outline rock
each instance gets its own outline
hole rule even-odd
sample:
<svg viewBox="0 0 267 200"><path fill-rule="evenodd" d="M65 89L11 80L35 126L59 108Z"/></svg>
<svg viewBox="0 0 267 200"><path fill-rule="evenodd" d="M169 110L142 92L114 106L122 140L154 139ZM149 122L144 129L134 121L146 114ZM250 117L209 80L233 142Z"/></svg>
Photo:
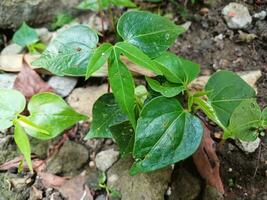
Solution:
<svg viewBox="0 0 267 200"><path fill-rule="evenodd" d="M255 13L253 16L253 17L260 20L264 20L267 15L267 12L266 11L262 11L258 13Z"/></svg>
<svg viewBox="0 0 267 200"><path fill-rule="evenodd" d="M172 192L170 196L170 200L193 200L197 199L201 192L201 180L193 175L186 169L183 167L178 167L180 168L175 168L174 172L173 181L171 187L172 188L171 190Z"/></svg>
<svg viewBox="0 0 267 200"><path fill-rule="evenodd" d="M237 140L236 143L243 151L247 153L251 153L255 152L258 147L259 147L261 141L258 137L255 141L251 141L247 142L248 141Z"/></svg>
<svg viewBox="0 0 267 200"><path fill-rule="evenodd" d="M47 45L47 43L48 45L51 39L52 39L53 33L49 32L47 28L43 27L44 28L39 28L35 29L40 39L43 43Z"/></svg>
<svg viewBox="0 0 267 200"><path fill-rule="evenodd" d="M23 50L24 48L21 46L15 43L13 43L7 46L1 51L1 55L9 55L20 54Z"/></svg>
<svg viewBox="0 0 267 200"><path fill-rule="evenodd" d="M102 84L104 85L96 86L92 86L85 88L78 88L74 89L67 99L67 101L71 107L73 107L76 111L86 115L89 116L90 120L92 117L92 111L93 105L98 98L107 92L108 85L106 84Z"/></svg>
<svg viewBox="0 0 267 200"><path fill-rule="evenodd" d="M14 83L17 76L16 74L6 73L2 74L0 74L0 88L6 89L10 89L13 88Z"/></svg>
<svg viewBox="0 0 267 200"><path fill-rule="evenodd" d="M134 176L130 176L129 170L134 161L130 158L122 159L115 163L112 167L108 172L108 187L114 188L120 192L122 196L122 200L160 200L164 199L164 195L168 187L168 183L170 183L172 170L171 167L168 167L163 169L148 173L144 173L138 174ZM110 177L119 177L115 179L110 179Z"/></svg>
<svg viewBox="0 0 267 200"><path fill-rule="evenodd" d="M98 196L97 196L95 200L106 200L106 196L102 194Z"/></svg>
<svg viewBox="0 0 267 200"><path fill-rule="evenodd" d="M230 3L222 9L222 14L226 22L228 27L232 29L243 29L248 27L252 22L252 18L250 15L247 7L241 4L232 2L233 3Z"/></svg>
<svg viewBox="0 0 267 200"><path fill-rule="evenodd" d="M48 83L54 90L56 93L63 97L65 97L69 95L72 90L73 90L76 85L78 80L76 78L68 77L53 76L49 79Z"/></svg>
<svg viewBox="0 0 267 200"><path fill-rule="evenodd" d="M97 154L95 159L96 165L97 168L102 171L106 171L108 169L118 160L119 156L119 152L114 150L115 149L111 149L103 151L102 151Z"/></svg>
<svg viewBox="0 0 267 200"><path fill-rule="evenodd" d="M0 0L0 27L3 29L11 29L16 28L21 25L23 20L32 25L40 25L51 21L56 14L62 11L75 7L81 0L68 0L70 1L62 0L22 0Z"/></svg>
<svg viewBox="0 0 267 200"><path fill-rule="evenodd" d="M248 43L252 41L256 38L258 37L256 35L252 33L250 34L244 32L240 30L238 31L239 35L239 38L241 41L246 42Z"/></svg>
<svg viewBox="0 0 267 200"><path fill-rule="evenodd" d="M57 174L72 175L78 172L81 167L88 161L89 157L88 151L87 150L83 145L70 141L66 141L57 154L56 154L50 159L49 160L47 164L47 171L53 173L53 174Z"/></svg>
<svg viewBox="0 0 267 200"><path fill-rule="evenodd" d="M224 200L223 194L222 194L216 190L217 189L211 186L207 185L206 186L204 191L203 200Z"/></svg>

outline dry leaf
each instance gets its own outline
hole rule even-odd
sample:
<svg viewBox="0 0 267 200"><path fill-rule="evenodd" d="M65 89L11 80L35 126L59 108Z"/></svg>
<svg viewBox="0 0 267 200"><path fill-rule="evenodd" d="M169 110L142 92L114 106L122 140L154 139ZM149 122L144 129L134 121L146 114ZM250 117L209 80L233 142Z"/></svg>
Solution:
<svg viewBox="0 0 267 200"><path fill-rule="evenodd" d="M220 162L216 154L214 147L214 143L211 137L210 136L210 132L208 128L204 125L205 129L204 130L204 136L201 144L199 148L193 155L193 160L196 166L198 171L202 177L204 179L205 179L207 184L214 187L220 192L224 195L224 189L222 181L220 175Z"/></svg>

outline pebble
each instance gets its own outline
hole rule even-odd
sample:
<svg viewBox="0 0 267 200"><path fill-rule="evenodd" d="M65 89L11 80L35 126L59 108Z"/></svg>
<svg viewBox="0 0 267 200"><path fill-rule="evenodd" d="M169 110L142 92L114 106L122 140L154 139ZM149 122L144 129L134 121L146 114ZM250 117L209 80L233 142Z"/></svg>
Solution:
<svg viewBox="0 0 267 200"><path fill-rule="evenodd" d="M76 85L78 80L76 78L68 77L53 76L49 79L48 83L55 91L58 94L63 97L65 97L69 95L72 91Z"/></svg>
<svg viewBox="0 0 267 200"><path fill-rule="evenodd" d="M0 74L0 88L6 89L10 89L13 88L14 83L17 76L16 74L6 73L2 74Z"/></svg>
<svg viewBox="0 0 267 200"><path fill-rule="evenodd" d="M53 35L53 33L49 32L47 28L43 27L44 28L39 28L35 29L40 39L44 44L48 44L50 41Z"/></svg>
<svg viewBox="0 0 267 200"><path fill-rule="evenodd" d="M260 20L264 20L267 15L267 12L266 11L262 11L258 13L255 13L253 16L253 17Z"/></svg>
<svg viewBox="0 0 267 200"><path fill-rule="evenodd" d="M258 137L255 141L248 141L250 142L239 140L240 141L236 141L236 143L243 151L247 153L251 153L255 152L258 147L259 147L261 141Z"/></svg>
<svg viewBox="0 0 267 200"><path fill-rule="evenodd" d="M119 152L114 150L115 149L111 149L103 151L102 151L97 154L95 159L96 165L97 168L102 171L106 171L108 169L118 160L119 156Z"/></svg>
<svg viewBox="0 0 267 200"><path fill-rule="evenodd" d="M13 43L11 44L10 44L4 48L1 52L1 55L11 55L20 54L23 50L24 48L21 46L17 44Z"/></svg>
<svg viewBox="0 0 267 200"><path fill-rule="evenodd" d="M248 27L252 22L252 18L249 12L247 7L239 3L235 3L234 2L230 3L222 9L222 14L226 22L228 27L232 29L244 29Z"/></svg>

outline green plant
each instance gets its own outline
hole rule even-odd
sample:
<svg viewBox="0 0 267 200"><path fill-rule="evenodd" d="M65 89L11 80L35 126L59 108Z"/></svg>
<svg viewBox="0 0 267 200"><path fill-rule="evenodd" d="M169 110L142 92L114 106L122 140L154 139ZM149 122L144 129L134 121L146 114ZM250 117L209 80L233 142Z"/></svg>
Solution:
<svg viewBox="0 0 267 200"><path fill-rule="evenodd" d="M0 130L4 130L14 125L14 140L21 152L24 156L30 170L32 171L31 152L30 143L27 135L42 140L48 140L53 138L57 136L65 130L75 124L76 122L87 119L87 117L76 112L66 104L64 100L60 97L52 93L41 93L36 95L32 97L28 104L27 108L30 114L29 116L25 116L21 114L26 108L26 100L24 96L19 92L15 90L7 89L0 89Z"/></svg>
<svg viewBox="0 0 267 200"><path fill-rule="evenodd" d="M106 182L107 182L107 177L105 173L106 172L100 172L100 175L98 177L98 185L100 188L105 190L108 196L108 197L117 198L121 198L121 196L120 192L115 189L116 188L110 187L108 186Z"/></svg>
<svg viewBox="0 0 267 200"><path fill-rule="evenodd" d="M42 51L45 49L45 45L41 42L39 42L39 39L37 33L34 29L30 27L24 22L23 23L20 28L16 31L12 39L14 43L15 43L25 48L26 47L30 53L34 53L38 51Z"/></svg>
<svg viewBox="0 0 267 200"><path fill-rule="evenodd" d="M191 92L189 85L198 75L200 70L199 65L167 51L175 41L178 35L184 32L183 28L175 25L167 19L149 12L131 11L124 14L117 23L117 31L123 41L115 44L104 43L97 47L98 39L97 34L89 28L81 25L75 26L61 33L57 37L49 46L40 59L33 63L61 76L67 75L84 76L88 78L95 72L107 63L109 83L113 93L103 95L95 103L93 110L93 119L90 130L86 138L113 138L117 143L123 156L132 154L135 160L131 170L132 175L142 172L147 172L161 168L187 158L195 152L200 144L203 134L203 126L201 121L198 117L198 110L203 111L209 119L216 123L224 132L224 138L235 138L245 140L254 140L262 129L267 127L267 108L262 113L255 101L255 91L235 73L227 71L219 71L212 75L205 87L205 91ZM140 67L155 73L156 78L146 77L149 92L137 92L132 74L121 59L122 55Z"/></svg>
<svg viewBox="0 0 267 200"><path fill-rule="evenodd" d="M70 13L66 12L61 12L57 14L54 19L51 25L51 27L54 31L55 30L65 25L66 24L67 24L71 23L74 19L72 15Z"/></svg>

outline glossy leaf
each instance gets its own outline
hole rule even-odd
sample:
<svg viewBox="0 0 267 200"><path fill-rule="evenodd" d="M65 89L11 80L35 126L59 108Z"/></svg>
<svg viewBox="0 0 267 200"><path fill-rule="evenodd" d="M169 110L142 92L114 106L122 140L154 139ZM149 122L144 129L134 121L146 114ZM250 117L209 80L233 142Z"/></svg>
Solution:
<svg viewBox="0 0 267 200"><path fill-rule="evenodd" d="M93 73L99 69L107 62L108 58L109 57L112 50L112 45L108 43L103 43L103 44L96 49L95 49L93 54L92 55L89 60L88 67L87 65L86 79L88 79Z"/></svg>
<svg viewBox="0 0 267 200"><path fill-rule="evenodd" d="M30 170L31 171L33 171L32 167L31 154L31 149L29 139L24 129L19 125L21 124L16 123L15 125L14 134L14 138L15 142L17 145L19 149L23 155L27 163Z"/></svg>
<svg viewBox="0 0 267 200"><path fill-rule="evenodd" d="M17 30L12 39L14 43L16 43L21 46L24 47L31 45L35 43L39 40L38 37L37 33L34 29L30 27L24 22L23 23L19 29Z"/></svg>
<svg viewBox="0 0 267 200"><path fill-rule="evenodd" d="M227 127L229 123L229 120L233 112L238 105L244 100L248 99L255 98L255 92L253 88L249 86L246 82L233 72L227 71L222 70L222 71L217 72L211 76L206 85L205 89L208 93L209 104L212 106L215 111L218 118L225 127Z"/></svg>
<svg viewBox="0 0 267 200"><path fill-rule="evenodd" d="M13 125L13 121L17 116L19 114L25 109L26 104L26 100L24 96L19 92L15 90L9 89L0 89L0 130L3 130L8 128L12 126Z"/></svg>
<svg viewBox="0 0 267 200"><path fill-rule="evenodd" d="M134 154L136 161L131 170L131 174L136 174L140 172L147 172L161 168L177 162L186 158L193 154L197 149L201 141L203 133L203 128L199 119L184 110L181 105L177 100L164 97L157 97L146 104L141 113L137 125L135 137Z"/></svg>
<svg viewBox="0 0 267 200"><path fill-rule="evenodd" d="M177 56L174 54L169 52L165 52L160 56L155 59L155 61L160 69L162 73L166 78L169 81L175 83L179 83L185 85L189 84L190 82L196 78L200 71L200 69L199 65L191 61L182 58Z"/></svg>
<svg viewBox="0 0 267 200"><path fill-rule="evenodd" d="M160 82L154 79L146 77L146 80L149 85L154 91L158 92L162 95L166 97L172 97L176 96L181 93L181 92L185 90L185 87L183 85L179 84L169 83L171 82L166 81L161 84Z"/></svg>
<svg viewBox="0 0 267 200"><path fill-rule="evenodd" d="M246 141L252 141L256 139L258 135L258 128L260 127L261 123L261 111L259 105L257 104L255 99L248 99L250 100L245 100L241 102L233 112L231 116L229 125L227 129L228 130L224 132L224 139L231 138L236 139L234 138L240 139Z"/></svg>
<svg viewBox="0 0 267 200"><path fill-rule="evenodd" d="M151 57L155 57L159 56L162 52L166 51L175 41L178 35L186 31L185 29L172 23L171 21L163 17L149 12L139 11L131 11L124 14L118 21L117 30L119 34L123 39L123 40L128 42L136 46L140 49L146 54Z"/></svg>
<svg viewBox="0 0 267 200"><path fill-rule="evenodd" d="M33 62L33 65L39 66L44 68L48 70L54 74L61 76L65 75L78 76L85 76L87 67L88 65L89 59L92 55L94 49L95 49L98 42L98 37L95 31L86 26L82 25L77 25L59 33L56 37L49 45L45 51L42 55L41 58Z"/></svg>
<svg viewBox="0 0 267 200"><path fill-rule="evenodd" d="M121 155L124 156L133 152L134 140L135 139L134 134L134 130L130 122L129 121L125 121L123 122L110 127L110 132L111 130L112 135L119 147Z"/></svg>
<svg viewBox="0 0 267 200"><path fill-rule="evenodd" d="M119 54L113 49L109 62L108 72L109 80L115 98L123 112L127 115L134 128L135 128L136 124L135 115L135 108L134 81L132 76L126 65L119 59Z"/></svg>
<svg viewBox="0 0 267 200"><path fill-rule="evenodd" d="M85 139L98 138L112 138L112 135L109 129L110 126L120 123L128 119L126 115L122 113L122 112L117 103L115 100L114 95L111 93L107 94L105 94L98 99L95 103L93 107L93 120L88 134Z"/></svg>
<svg viewBox="0 0 267 200"><path fill-rule="evenodd" d="M132 8L137 6L130 0L111 0L111 3L116 6L120 6Z"/></svg>
<svg viewBox="0 0 267 200"><path fill-rule="evenodd" d="M79 121L88 119L87 117L78 113L71 108L62 98L52 93L41 93L33 96L28 105L28 109L30 113L28 120L35 124L37 124L40 129L45 130L49 133L49 135L41 132L35 131L33 129L27 128L25 129L28 134L35 138L43 140L47 140L56 137L66 129L69 128Z"/></svg>
<svg viewBox="0 0 267 200"><path fill-rule="evenodd" d="M120 42L116 44L115 48L119 49L119 51L123 53L130 61L136 64L149 70L154 72L159 75L161 74L161 72L156 66L154 62L145 54L138 48L127 42Z"/></svg>
<svg viewBox="0 0 267 200"><path fill-rule="evenodd" d="M78 9L85 10L90 10L98 12L108 7L108 6L110 2L110 0L83 0L77 7Z"/></svg>
<svg viewBox="0 0 267 200"><path fill-rule="evenodd" d="M263 128L267 128L267 107L265 107L262 112L262 126Z"/></svg>

